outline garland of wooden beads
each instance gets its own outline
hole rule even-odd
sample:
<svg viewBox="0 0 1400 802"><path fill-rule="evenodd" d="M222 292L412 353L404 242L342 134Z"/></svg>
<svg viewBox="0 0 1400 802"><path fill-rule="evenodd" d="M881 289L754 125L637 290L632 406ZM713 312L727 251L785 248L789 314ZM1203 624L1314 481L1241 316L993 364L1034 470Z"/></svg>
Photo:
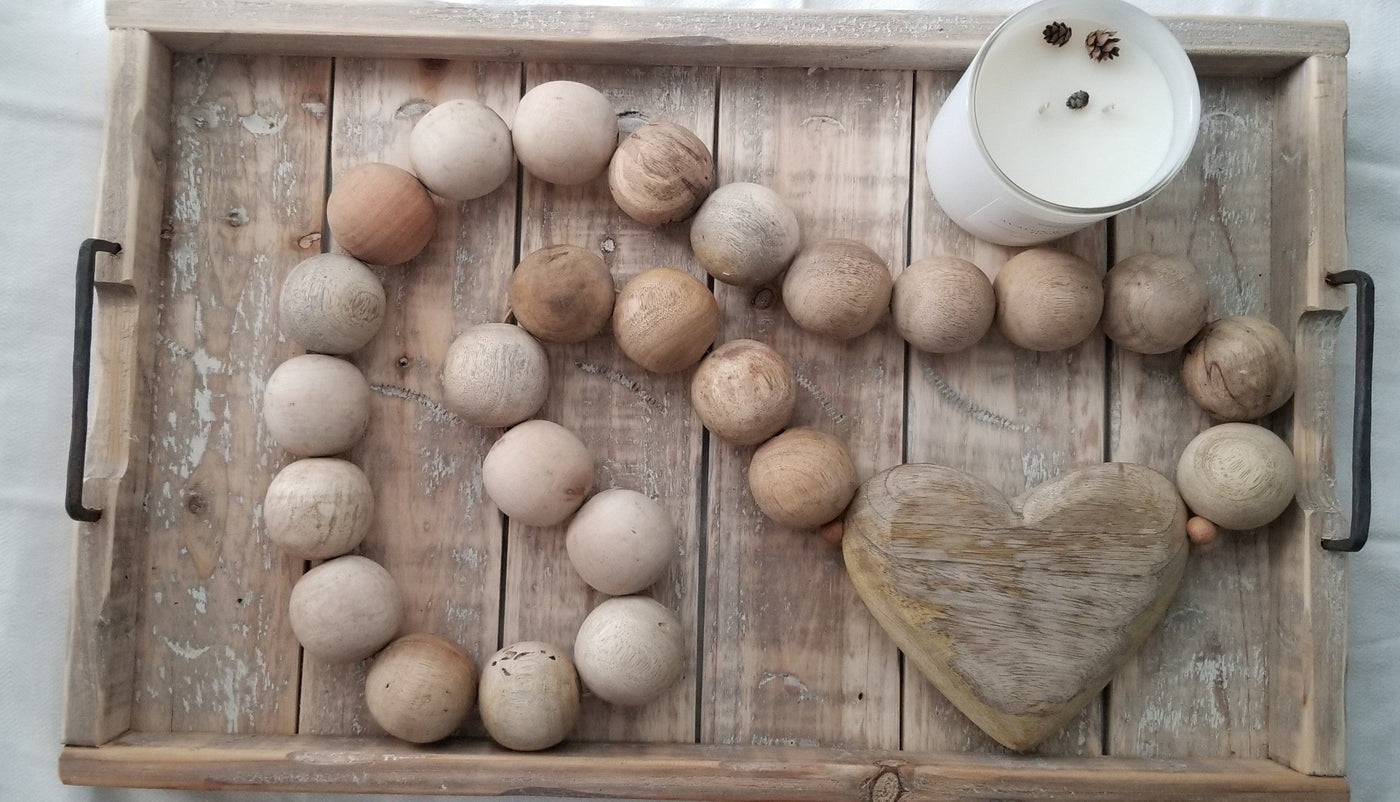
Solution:
<svg viewBox="0 0 1400 802"><path fill-rule="evenodd" d="M384 289L366 265L411 261L434 235L433 193L456 201L482 197L515 174L516 159L540 180L570 185L596 180L605 170L615 202L632 218L651 227L691 218L690 243L699 264L717 281L752 288L779 279L785 308L801 328L838 341L863 336L889 312L895 329L915 349L947 354L973 346L995 325L1011 343L1032 351L1075 347L1099 325L1118 347L1151 355L1183 349L1182 381L1194 401L1225 423L1202 432L1184 449L1177 470L1178 490L1195 514L1186 528L1193 543L1209 543L1218 526L1250 530L1281 514L1297 488L1296 466L1285 443L1265 428L1246 423L1275 411L1292 396L1292 352L1284 333L1259 318L1233 317L1206 323L1210 297L1203 276L1185 259L1144 253L1121 261L1102 278L1081 258L1049 248L1028 249L1007 260L992 281L968 260L940 256L913 263L894 280L880 256L858 241L802 241L797 215L776 192L753 183L715 187L712 155L695 134L673 123L649 123L616 144L616 118L601 92L562 80L540 85L521 98L513 129L482 103L459 100L440 104L418 122L409 141L413 173L385 164L363 164L339 178L327 202L327 222L347 255L327 253L307 259L288 275L280 295L280 327L312 353L283 362L268 380L262 411L271 436L295 457L269 484L263 525L276 545L302 560L327 560L305 573L291 592L289 622L307 653L330 662L355 662L378 654L367 676L366 704L375 721L389 734L419 744L449 736L477 706L490 737L510 749L544 749L565 739L580 713L580 681L605 702L628 706L647 705L682 675L685 650L676 614L641 593L663 576L676 551L679 534L659 503L633 490L611 489L593 495L594 459L577 435L552 422L533 418L548 395L548 356L542 344L586 341L608 326L624 355L651 372L670 373L692 369L691 406L712 435L738 445L756 445L748 473L753 501L773 522L840 542L840 518L861 481L842 441L812 428L789 428L798 390L792 368L773 347L748 339L715 345L721 318L713 292L686 272L663 267L643 272L616 293L607 265L585 249L561 243L524 256L511 278L509 296L515 322L474 325L451 343L441 371L445 405L472 425L507 428L483 463L483 490L504 514L532 526L554 526L571 518L565 539L571 563L590 586L610 596L583 621L570 656L552 643L513 643L478 666L456 645L427 632L396 637L405 619L401 595L388 570L353 554L371 527L374 503L369 481L357 466L337 458L362 438L369 423L370 387L358 369L340 358L370 342L385 317Z"/></svg>

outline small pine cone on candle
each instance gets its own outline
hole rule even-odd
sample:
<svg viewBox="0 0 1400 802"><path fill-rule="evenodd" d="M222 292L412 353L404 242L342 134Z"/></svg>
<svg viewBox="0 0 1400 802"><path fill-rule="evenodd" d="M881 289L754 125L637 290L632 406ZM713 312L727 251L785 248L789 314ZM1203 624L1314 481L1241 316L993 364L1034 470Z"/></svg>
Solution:
<svg viewBox="0 0 1400 802"><path fill-rule="evenodd" d="M1097 61L1111 60L1120 54L1120 49L1117 45L1120 41L1115 31L1100 29L1089 34L1086 38L1085 44L1091 58Z"/></svg>
<svg viewBox="0 0 1400 802"><path fill-rule="evenodd" d="M1059 21L1055 21L1045 26L1043 33L1044 40L1048 43L1057 47L1062 47L1069 41L1072 35L1072 29L1064 23Z"/></svg>

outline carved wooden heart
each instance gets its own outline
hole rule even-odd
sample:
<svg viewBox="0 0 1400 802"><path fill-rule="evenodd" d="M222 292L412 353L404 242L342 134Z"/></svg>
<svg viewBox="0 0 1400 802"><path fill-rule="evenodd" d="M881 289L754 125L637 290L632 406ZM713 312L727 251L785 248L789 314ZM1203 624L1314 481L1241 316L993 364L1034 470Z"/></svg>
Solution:
<svg viewBox="0 0 1400 802"><path fill-rule="evenodd" d="M866 481L846 513L843 546L847 571L867 607L905 654L964 714L997 741L1015 750L1030 750L1062 726L1090 701L1163 617L1181 579L1187 557L1186 510L1171 481L1141 464L1111 463L1076 470L1010 501L986 482L955 469L934 465L901 465Z"/></svg>

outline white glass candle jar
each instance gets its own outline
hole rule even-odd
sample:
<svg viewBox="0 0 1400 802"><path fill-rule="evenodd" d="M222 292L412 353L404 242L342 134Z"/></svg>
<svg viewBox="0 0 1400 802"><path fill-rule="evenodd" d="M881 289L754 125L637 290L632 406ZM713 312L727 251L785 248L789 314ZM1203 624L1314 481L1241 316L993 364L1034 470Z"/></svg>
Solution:
<svg viewBox="0 0 1400 802"><path fill-rule="evenodd" d="M1200 123L1201 107L1197 77L1180 43L1158 20L1121 0L1043 0L1011 16L992 32L946 100L930 128L925 167L937 202L956 224L983 240L1005 245L1028 245L1053 240L1146 201L1174 177L1190 155ZM1099 30L1116 32L1118 56L1095 60L1085 38ZM1061 22L1071 29L1068 41L1059 47L1046 39L1045 26Z"/></svg>

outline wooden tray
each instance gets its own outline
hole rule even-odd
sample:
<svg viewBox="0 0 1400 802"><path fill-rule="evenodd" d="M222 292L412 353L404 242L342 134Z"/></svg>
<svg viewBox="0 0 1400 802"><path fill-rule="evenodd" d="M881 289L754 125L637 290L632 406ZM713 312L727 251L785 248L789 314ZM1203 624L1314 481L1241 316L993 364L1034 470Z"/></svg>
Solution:
<svg viewBox="0 0 1400 802"><path fill-rule="evenodd" d="M956 230L933 204L923 171L925 134L933 113L997 19L918 14L449 7L433 3L110 0L111 93L97 234L125 247L98 265L97 401L83 496L103 517L79 526L62 777L69 784L737 799L1153 798L1342 798L1346 559L1317 546L1345 529L1333 491L1333 351L1345 300L1322 276L1346 265L1343 198L1346 27L1337 23L1170 19L1203 75L1204 121L1196 152L1181 177L1149 204L1061 243L1102 267L1143 249L1187 254L1208 272L1216 314L1266 314L1295 337L1299 392L1272 421L1292 444L1305 476L1297 504L1275 525L1195 552L1168 619L1093 705L1032 757L999 750L904 662L854 594L836 549L764 522L743 481L749 452L708 438L689 409L686 376L654 377L621 357L608 337L549 351L555 380L545 415L577 430L599 456L601 486L632 487L662 499L683 529L683 555L653 593L692 629L690 671L667 697L639 711L613 710L590 699L571 743L543 754L509 754L479 737L479 722L448 744L418 749L378 735L362 706L362 668L331 667L302 656L284 615L290 587L307 566L275 551L261 534L260 499L286 456L267 438L258 409L266 376L297 349L279 334L274 305L282 275L322 249L322 202L333 177L368 159L406 163L407 132L435 101L477 97L510 118L522 90L566 76L604 89L625 124L675 120L711 142L722 182L758 180L789 198L811 237L857 237L898 267L928 254L962 254L993 271L1009 254ZM525 637L567 644L595 597L570 570L559 533L506 522L480 493L479 460L497 433L466 426L438 403L437 367L455 331L506 316L504 285L519 255L558 241L597 249L620 281L653 265L695 267L683 225L651 232L623 217L600 182L581 188L549 187L526 176L478 202L441 206L438 237L412 267L380 271L391 301L385 330L355 358L376 389L372 433L350 456L370 474L380 507L365 553L390 568L408 596L408 627L448 635L479 657ZM725 340L749 335L772 343L793 362L803 389L796 417L848 441L864 476L905 460L963 467L1014 494L1074 466L1108 459L1144 462L1170 473L1182 446L1208 422L1180 390L1175 355L1147 358L1114 350L1099 334L1072 351L1035 355L992 335L969 353L935 357L909 351L887 324L846 346L799 333L772 291L717 286Z"/></svg>

